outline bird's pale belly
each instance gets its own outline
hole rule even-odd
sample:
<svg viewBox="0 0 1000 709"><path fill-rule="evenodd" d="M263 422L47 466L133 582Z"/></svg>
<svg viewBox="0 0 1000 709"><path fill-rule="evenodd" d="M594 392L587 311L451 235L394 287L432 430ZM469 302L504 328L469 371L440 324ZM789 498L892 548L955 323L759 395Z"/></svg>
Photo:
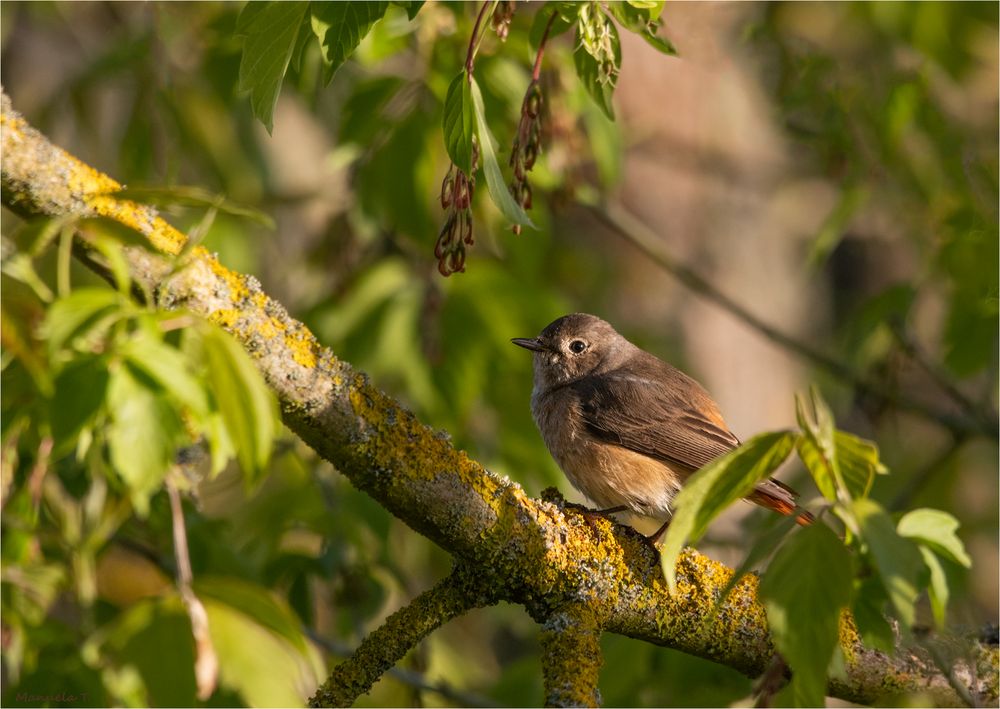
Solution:
<svg viewBox="0 0 1000 709"><path fill-rule="evenodd" d="M679 489L686 474L675 471L663 463L625 448L596 440L586 433L586 429L574 404L559 406L548 396L545 406L541 406L537 396L532 396L532 412L548 449L574 487L601 508L610 508L625 505L631 512L665 521L670 516L670 502Z"/></svg>

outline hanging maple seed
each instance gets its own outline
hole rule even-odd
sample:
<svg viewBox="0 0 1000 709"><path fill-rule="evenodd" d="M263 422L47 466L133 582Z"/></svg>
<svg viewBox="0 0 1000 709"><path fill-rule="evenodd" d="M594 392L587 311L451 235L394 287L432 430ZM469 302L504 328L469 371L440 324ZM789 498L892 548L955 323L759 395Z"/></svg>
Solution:
<svg viewBox="0 0 1000 709"><path fill-rule="evenodd" d="M527 173L533 168L540 150L541 121L542 93L537 80L533 80L529 85L522 103L520 120L513 144L509 163L512 168L514 179L510 186L510 191L516 202L525 209L530 209L532 204L531 190L527 178ZM519 235L521 231L520 227L515 225L512 230L515 235Z"/></svg>

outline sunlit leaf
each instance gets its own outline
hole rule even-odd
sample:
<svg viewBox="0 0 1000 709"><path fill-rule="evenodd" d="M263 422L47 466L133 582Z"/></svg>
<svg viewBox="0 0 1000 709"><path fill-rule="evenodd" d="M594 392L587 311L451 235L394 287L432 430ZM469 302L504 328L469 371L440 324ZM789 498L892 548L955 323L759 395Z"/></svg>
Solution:
<svg viewBox="0 0 1000 709"><path fill-rule="evenodd" d="M463 70L454 78L449 87L444 105L443 128L446 149L453 163L466 174L471 174L472 144L475 127L470 86L467 73Z"/></svg>
<svg viewBox="0 0 1000 709"><path fill-rule="evenodd" d="M801 431L796 443L799 456L812 476L821 493L830 501L837 501L840 476L834 434L833 416L816 389L812 387L808 401L803 395L796 395L796 415Z"/></svg>
<svg viewBox="0 0 1000 709"><path fill-rule="evenodd" d="M850 604L853 575L851 558L845 546L829 528L822 524L813 524L796 533L781 547L764 573L760 583L760 595L767 611L768 625L776 646L792 670L791 695L795 706L823 706L827 685L827 672L839 635L840 612Z"/></svg>
<svg viewBox="0 0 1000 709"><path fill-rule="evenodd" d="M852 501L853 514L858 523L861 538L868 548L874 566L885 588L891 604L905 629L913 628L915 620L915 604L920 586L920 579L925 565L916 545L910 540L898 534L891 518L877 503L869 499L863 498Z"/></svg>
<svg viewBox="0 0 1000 709"><path fill-rule="evenodd" d="M148 498L161 484L169 466L172 462L181 425L177 414L163 396L140 379L129 366L119 366L112 372L108 389L108 408L111 419L106 432L112 466L126 484L139 514L144 514L148 507Z"/></svg>
<svg viewBox="0 0 1000 709"><path fill-rule="evenodd" d="M758 435L747 441L737 449L709 464L691 476L674 500L674 514L665 534L661 549L661 561L668 584L672 592L676 590L675 571L676 559L685 543L694 541L702 536L711 520L732 503L750 493L756 484L765 479L787 458L794 444L795 434L789 430Z"/></svg>
<svg viewBox="0 0 1000 709"><path fill-rule="evenodd" d="M213 327L204 329L203 344L209 371L209 383L236 450L237 458L250 484L259 480L269 459L278 427L275 400L249 356L227 333Z"/></svg>
<svg viewBox="0 0 1000 709"><path fill-rule="evenodd" d="M300 28L310 4L301 1L258 3L248 1L237 21L237 34L245 37L239 72L239 91L250 91L250 100L254 116L261 121L270 134L273 128L273 114L283 77L287 71Z"/></svg>
<svg viewBox="0 0 1000 709"><path fill-rule="evenodd" d="M191 372L188 362L181 351L143 331L139 331L120 348L120 352L133 366L142 371L176 397L179 402L201 417L207 415L209 408L207 393L204 387Z"/></svg>
<svg viewBox="0 0 1000 709"><path fill-rule="evenodd" d="M476 118L478 144L482 155L483 167L491 199L507 220L514 224L536 227L522 207L516 202L505 184L494 150L495 141L486 123L482 97L478 84L473 76L470 86L475 118Z"/></svg>
<svg viewBox="0 0 1000 709"><path fill-rule="evenodd" d="M902 536L913 539L941 556L967 568L971 568L972 560L966 551L963 543L956 533L959 526L958 520L949 513L935 509L921 508L906 513L897 523L897 532Z"/></svg>
<svg viewBox="0 0 1000 709"><path fill-rule="evenodd" d="M102 336L115 319L122 316L121 309L127 305L121 294L107 288L79 288L54 303L48 310L44 327L44 331L48 338L49 352L56 353L68 346L72 346L75 341L81 338Z"/></svg>

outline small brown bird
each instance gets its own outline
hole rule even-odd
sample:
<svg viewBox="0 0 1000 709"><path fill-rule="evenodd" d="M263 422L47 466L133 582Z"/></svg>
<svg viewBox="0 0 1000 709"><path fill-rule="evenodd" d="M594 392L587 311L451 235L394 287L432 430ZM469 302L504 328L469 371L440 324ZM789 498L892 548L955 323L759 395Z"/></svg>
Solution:
<svg viewBox="0 0 1000 709"><path fill-rule="evenodd" d="M698 382L625 339L603 320L592 315L577 313L559 318L546 327L537 338L513 338L512 343L533 351L534 383L531 399L532 415L549 450L574 487L607 512L626 511L665 522L650 539L658 540L670 519L672 499L690 474L740 445L739 439L729 431L713 399ZM795 514L800 524L809 524L812 516L797 507L795 491L772 478L759 484L746 499L785 515Z"/></svg>

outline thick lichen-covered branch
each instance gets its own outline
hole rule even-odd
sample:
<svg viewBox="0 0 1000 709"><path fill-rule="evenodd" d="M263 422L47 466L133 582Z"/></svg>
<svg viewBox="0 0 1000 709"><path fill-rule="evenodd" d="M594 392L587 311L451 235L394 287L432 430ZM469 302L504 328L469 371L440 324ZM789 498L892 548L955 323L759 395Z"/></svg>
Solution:
<svg viewBox="0 0 1000 709"><path fill-rule="evenodd" d="M390 616L383 625L367 636L352 656L335 667L329 678L319 688L310 701L310 707L336 707L352 705L360 695L367 693L375 682L421 640L441 625L473 608L488 605L495 602L490 583L465 568L460 567L439 583Z"/></svg>
<svg viewBox="0 0 1000 709"><path fill-rule="evenodd" d="M601 628L708 658L755 676L765 668L774 652L753 576L738 584L708 628L705 622L733 571L692 550L685 552L678 563L678 594L671 596L664 585L655 552L633 531L606 522L588 523L556 502L531 499L518 484L487 470L372 385L365 376L321 346L307 329L264 293L256 279L229 271L204 249L194 248L183 254L183 268L168 256L180 252L185 238L149 208L114 197L120 185L51 144L17 114L3 94L0 121L3 154L2 183L5 204L22 214L111 218L136 230L167 257L137 247L126 250L132 277L165 308L185 308L220 324L242 343L281 402L285 423L302 439L393 514L453 554L458 563L494 579L496 598L523 604L540 623L558 613L585 609L601 618ZM868 704L887 694L912 690L931 693L942 704L957 704L960 698L932 663L915 662L911 654L890 657L864 648L851 628L845 625L842 639L848 676L830 684L831 694ZM980 646L967 671L972 693L993 704L997 702L997 649Z"/></svg>

